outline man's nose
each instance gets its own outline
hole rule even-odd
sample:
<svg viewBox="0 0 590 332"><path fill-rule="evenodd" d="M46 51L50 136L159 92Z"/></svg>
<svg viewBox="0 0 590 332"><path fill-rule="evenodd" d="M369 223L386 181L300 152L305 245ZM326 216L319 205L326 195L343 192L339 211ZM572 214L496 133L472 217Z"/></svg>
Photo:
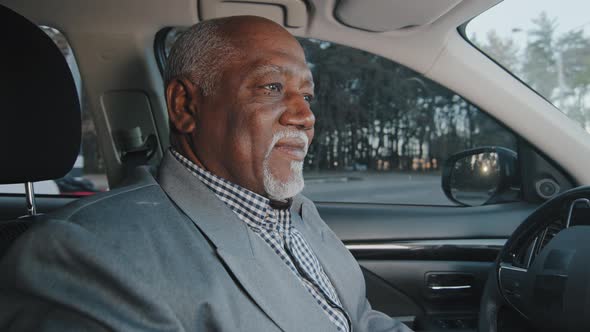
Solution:
<svg viewBox="0 0 590 332"><path fill-rule="evenodd" d="M315 122L315 117L311 109L309 104L302 95L293 95L287 98L287 103L285 113L284 111L279 120L282 125L287 126L294 126L302 130L306 130L313 129Z"/></svg>

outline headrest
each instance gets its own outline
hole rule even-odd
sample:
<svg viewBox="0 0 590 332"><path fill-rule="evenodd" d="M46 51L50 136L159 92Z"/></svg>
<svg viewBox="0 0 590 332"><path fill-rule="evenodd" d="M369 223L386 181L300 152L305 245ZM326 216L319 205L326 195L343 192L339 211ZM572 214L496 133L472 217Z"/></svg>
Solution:
<svg viewBox="0 0 590 332"><path fill-rule="evenodd" d="M3 47L0 58L0 183L17 183L56 179L64 176L72 167L80 151L81 131L80 105L75 84L67 63L60 50L46 34L34 24L15 12L0 5L0 32Z"/></svg>

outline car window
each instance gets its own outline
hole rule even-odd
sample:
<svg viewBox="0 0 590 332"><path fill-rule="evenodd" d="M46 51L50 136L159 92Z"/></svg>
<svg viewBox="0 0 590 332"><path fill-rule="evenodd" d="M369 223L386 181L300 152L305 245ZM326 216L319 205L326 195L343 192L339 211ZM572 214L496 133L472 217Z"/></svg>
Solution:
<svg viewBox="0 0 590 332"><path fill-rule="evenodd" d="M472 20L466 27L466 37L478 48L524 82L590 133L590 48L590 36L587 31L590 26L588 15L590 3L577 0L554 1L550 0L515 0L513 1L504 1Z"/></svg>
<svg viewBox="0 0 590 332"><path fill-rule="evenodd" d="M306 188L304 193L314 200L336 202L389 203L416 204L455 205L446 198L441 188L441 167L449 156L468 149L483 146L500 146L516 151L516 137L499 123L462 97L418 73L388 59L363 51L330 42L312 39L300 39L313 74L316 87L312 109L317 117L315 138L308 155L306 167Z"/></svg>
<svg viewBox="0 0 590 332"><path fill-rule="evenodd" d="M485 146L497 146L516 151L517 138L514 134L474 105L455 93L417 73L388 59L360 50L322 40L299 38L315 80L315 97L311 106L316 118L315 137L309 149L304 168L305 184L304 194L313 200L327 202L406 204L435 205L457 205L446 197L441 187L441 167L448 157L468 149ZM164 68L169 51L182 28L169 29L159 45L160 67Z"/></svg>
<svg viewBox="0 0 590 332"><path fill-rule="evenodd" d="M46 26L39 26L57 45L66 59L77 87L81 107L82 111L81 115L82 121L82 135L81 150L71 171L61 179L35 182L35 194L64 195L73 195L77 196L90 195L97 192L108 190L108 186L104 162L98 150L96 130L90 112L86 111L87 107L83 92L83 85L73 51L65 36L58 30L54 28ZM10 185L0 185L0 193L24 193L24 184L12 184Z"/></svg>

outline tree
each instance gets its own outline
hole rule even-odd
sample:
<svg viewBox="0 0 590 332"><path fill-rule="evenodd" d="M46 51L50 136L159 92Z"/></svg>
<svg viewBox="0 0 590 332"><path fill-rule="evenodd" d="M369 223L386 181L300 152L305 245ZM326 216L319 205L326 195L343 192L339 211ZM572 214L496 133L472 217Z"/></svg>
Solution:
<svg viewBox="0 0 590 332"><path fill-rule="evenodd" d="M370 53L323 41L302 39L301 42L314 77L316 96L311 106L317 118L314 143L310 146L306 168L313 170L350 170L359 167L380 171L403 170L422 170L425 165L440 165L451 154L473 147L477 144L486 145L497 143L514 149L512 142L507 142L502 132L509 133L495 124L494 120L484 115L479 109L451 91L427 79L423 76L399 64ZM500 41L492 36L498 50L504 45L511 45L509 41ZM510 52L517 53L514 47Z"/></svg>
<svg viewBox="0 0 590 332"><path fill-rule="evenodd" d="M517 45L512 38L502 38L497 34L495 30L490 30L487 35L487 43L485 44L479 45L480 49L489 56L511 72L516 73L520 72L520 58L519 53L520 51Z"/></svg>
<svg viewBox="0 0 590 332"><path fill-rule="evenodd" d="M556 42L558 55L559 59L558 66L560 77L558 106L571 118L580 123L583 127L587 127L590 122L590 110L585 101L587 97L590 84L590 41L584 35L583 29L575 31L570 31L561 36Z"/></svg>
<svg viewBox="0 0 590 332"><path fill-rule="evenodd" d="M535 27L528 32L528 41L525 50L524 62L522 66L523 74L526 81L538 92L543 96L550 99L554 90L558 85L558 72L554 41L554 36L556 27L556 23L555 19L550 19L545 12L542 12L539 17L532 20Z"/></svg>

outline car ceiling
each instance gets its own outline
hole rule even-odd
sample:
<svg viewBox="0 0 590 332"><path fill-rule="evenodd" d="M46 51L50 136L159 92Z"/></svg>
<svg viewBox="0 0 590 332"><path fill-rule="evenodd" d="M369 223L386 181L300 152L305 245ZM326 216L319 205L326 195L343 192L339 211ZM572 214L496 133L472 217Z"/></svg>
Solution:
<svg viewBox="0 0 590 332"><path fill-rule="evenodd" d="M562 166L580 183L590 184L590 176L582 165L590 165L590 154L571 159L571 151L590 150L590 143L582 131L578 130L546 101L533 94L516 79L504 71L464 41L456 28L501 0L380 0L362 1L363 7L354 1L340 0L231 0L108 0L94 1L62 0L46 1L24 0L0 0L0 2L39 24L52 26L62 31L70 42L75 53L85 87L86 97L99 133L99 142L109 173L109 183L116 184L122 177L122 168L113 134L116 123L112 115L134 105L138 108L144 107L159 139L161 148L167 146L167 117L161 79L153 52L155 34L162 28L172 26L187 26L207 18L240 14L254 14L267 17L281 23L297 36L323 39L375 53L407 66L456 91L514 130L553 159L560 160ZM546 133L557 130L563 133L560 139L546 140ZM115 105L111 111L106 108L110 105ZM571 149L562 149L565 144Z"/></svg>
<svg viewBox="0 0 590 332"><path fill-rule="evenodd" d="M74 36L80 34L119 34L121 38L128 35L153 37L159 29L169 26L187 26L207 18L244 14L253 14L270 18L285 26L295 35L329 40L362 49L367 49L393 59L420 72L426 72L444 45L447 33L454 33L458 26L501 0L373 0L360 2L343 0L254 0L234 0L230 1L218 0L112 0L92 1L58 0L41 2L33 0L1 0L0 2L38 23L54 27L67 34L72 44L84 42L75 40ZM390 50L375 46L385 43L395 45ZM114 51L112 47L102 52Z"/></svg>

